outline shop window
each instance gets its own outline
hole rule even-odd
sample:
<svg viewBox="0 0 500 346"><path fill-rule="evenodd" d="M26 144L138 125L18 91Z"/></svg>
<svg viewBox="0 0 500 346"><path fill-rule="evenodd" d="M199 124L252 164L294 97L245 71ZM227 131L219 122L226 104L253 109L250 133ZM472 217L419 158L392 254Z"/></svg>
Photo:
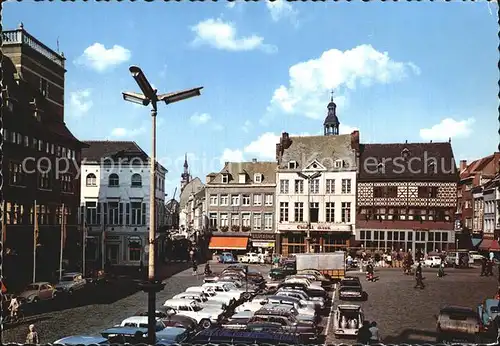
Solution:
<svg viewBox="0 0 500 346"><path fill-rule="evenodd" d="M448 242L448 233L446 232L442 232L442 242Z"/></svg>
<svg viewBox="0 0 500 346"><path fill-rule="evenodd" d="M129 237L128 243L129 261L139 261L141 260L142 240L140 237L132 236L134 237Z"/></svg>

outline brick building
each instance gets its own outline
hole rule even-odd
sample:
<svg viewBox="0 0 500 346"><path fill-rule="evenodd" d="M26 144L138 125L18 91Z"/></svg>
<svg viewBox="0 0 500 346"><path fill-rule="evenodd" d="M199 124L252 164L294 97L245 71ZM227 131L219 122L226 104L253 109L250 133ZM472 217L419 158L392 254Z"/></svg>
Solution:
<svg viewBox="0 0 500 346"><path fill-rule="evenodd" d="M59 267L60 243L63 236L64 258L69 267L75 267L82 259L81 245L83 232L77 223L78 209L80 195L78 174L80 169L81 150L85 145L75 138L64 122L64 98L65 60L63 56L53 51L28 33L21 25L17 30L3 31L3 96L6 104L3 110L4 132L3 170L5 182L3 188L5 207L5 226L2 235L5 242L5 254L4 275L11 288L30 282L33 278L33 267L36 262L36 280L49 280ZM34 262L35 251L34 212L36 207L39 230L36 245L36 258ZM63 213L66 227L61 227Z"/></svg>
<svg viewBox="0 0 500 346"><path fill-rule="evenodd" d="M356 239L360 247L374 249L398 250L427 253L436 250L447 250L455 247L454 218L456 203L455 195L458 176L452 150L451 143L399 143L395 144L365 144L361 146L358 182Z"/></svg>

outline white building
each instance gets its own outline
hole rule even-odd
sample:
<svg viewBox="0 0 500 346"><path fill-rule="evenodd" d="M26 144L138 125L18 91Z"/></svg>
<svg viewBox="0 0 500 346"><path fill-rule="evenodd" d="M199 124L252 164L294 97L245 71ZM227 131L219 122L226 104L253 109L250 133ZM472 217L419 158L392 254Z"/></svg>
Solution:
<svg viewBox="0 0 500 346"><path fill-rule="evenodd" d="M181 189L179 204L179 233L185 237L188 238L192 235L189 233L193 231L193 227L195 220L195 206L198 206L200 198L204 197L204 185L198 177L196 177L187 183Z"/></svg>
<svg viewBox="0 0 500 346"><path fill-rule="evenodd" d="M307 252L329 252L348 247L350 239L355 233L357 154L359 146L359 131L346 135L339 135L338 128L339 122L335 112L336 106L332 99L328 106L328 115L324 122L324 136L290 137L287 133L283 133L277 148L278 167L277 171L276 212L277 230L280 234L278 250L284 255Z"/></svg>
<svg viewBox="0 0 500 346"><path fill-rule="evenodd" d="M146 267L148 260L149 213L150 183L150 170L149 157L135 142L125 141L87 141L89 148L82 150L81 183L81 202L80 221L86 223L88 235L86 257L87 263L91 266L93 261L98 268L107 260L113 265L138 266L142 260ZM165 219L165 175L168 171L159 164L157 168L156 195L156 230L163 226ZM162 256L162 241L158 239L159 248L157 252L158 257Z"/></svg>

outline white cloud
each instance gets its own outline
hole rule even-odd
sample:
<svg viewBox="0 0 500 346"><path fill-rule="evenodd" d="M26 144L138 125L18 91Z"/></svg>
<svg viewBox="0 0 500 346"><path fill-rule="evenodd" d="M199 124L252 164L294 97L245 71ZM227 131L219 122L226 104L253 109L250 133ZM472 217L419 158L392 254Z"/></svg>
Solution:
<svg viewBox="0 0 500 346"><path fill-rule="evenodd" d="M354 127L347 125L340 124L339 127L339 134L351 134L353 131L358 130L359 132L359 128L355 127Z"/></svg>
<svg viewBox="0 0 500 346"><path fill-rule="evenodd" d="M270 13L272 20L276 22L280 21L281 19L288 18L294 23L296 24L298 14L298 10L294 9L291 3L284 0L279 0L271 1L267 0L266 5Z"/></svg>
<svg viewBox="0 0 500 346"><path fill-rule="evenodd" d="M86 48L82 55L74 61L76 64L83 65L95 70L99 72L103 72L129 60L131 56L130 50L118 45L114 45L112 48L106 49L104 45L100 43L94 43L94 44Z"/></svg>
<svg viewBox="0 0 500 346"><path fill-rule="evenodd" d="M216 19L208 19L200 22L190 29L196 34L193 44L198 45L206 44L216 49L232 51L250 51L260 49L271 54L278 49L274 46L264 43L264 38L255 34L248 36L238 36L235 24L231 22L225 22L220 18Z"/></svg>
<svg viewBox="0 0 500 346"><path fill-rule="evenodd" d="M86 89L70 92L70 103L71 115L75 116L79 116L83 115L88 112L93 105L93 102L90 98L91 94L91 89Z"/></svg>
<svg viewBox="0 0 500 346"><path fill-rule="evenodd" d="M197 125L201 125L206 123L210 121L211 120L211 116L207 113L196 113L191 116L190 120L193 124Z"/></svg>
<svg viewBox="0 0 500 346"><path fill-rule="evenodd" d="M249 132L250 128L252 128L253 125L252 125L251 121L248 120L247 119L242 127L242 130L247 133Z"/></svg>
<svg viewBox="0 0 500 346"><path fill-rule="evenodd" d="M137 136L145 132L146 128L144 127L145 126L134 129L118 128L114 128L111 132L111 137L116 138L132 138Z"/></svg>
<svg viewBox="0 0 500 346"><path fill-rule="evenodd" d="M476 120L474 118L470 118L465 120L458 121L451 118L446 118L439 123L429 128L425 128L420 130L420 135L422 139L427 140L447 140L450 138L464 138L469 136L472 132L472 126Z"/></svg>
<svg viewBox="0 0 500 346"><path fill-rule="evenodd" d="M220 162L222 166L225 162L239 162L244 161L244 159L243 152L239 150L232 150L228 148L224 149L223 153L220 158Z"/></svg>
<svg viewBox="0 0 500 346"><path fill-rule="evenodd" d="M267 117L279 113L303 115L310 118L318 119L324 116L327 93L341 87L347 90L354 90L359 86L368 87L374 84L386 84L399 81L411 74L419 74L420 70L416 65L410 62L398 62L391 59L387 52L379 52L370 45L361 45L349 50L343 51L332 49L326 51L318 58L296 64L290 67L288 86L282 85L275 90L267 110ZM336 104L341 107L346 101L346 96L339 95L335 97Z"/></svg>

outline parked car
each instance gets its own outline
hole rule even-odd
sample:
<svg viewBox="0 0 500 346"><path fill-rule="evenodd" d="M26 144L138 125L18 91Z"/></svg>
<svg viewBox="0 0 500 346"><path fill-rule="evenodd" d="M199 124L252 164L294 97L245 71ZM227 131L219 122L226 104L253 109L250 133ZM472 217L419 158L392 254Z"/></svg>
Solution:
<svg viewBox="0 0 500 346"><path fill-rule="evenodd" d="M289 267L280 267L276 268L273 268L269 271L268 278L272 280L281 280L285 279L288 276L296 274L297 271L293 268Z"/></svg>
<svg viewBox="0 0 500 346"><path fill-rule="evenodd" d="M231 344L235 345L244 344L251 345L268 344L272 345L285 344L299 345L300 341L296 333L276 332L262 332L246 331L218 328L211 329L202 331L190 340L190 344Z"/></svg>
<svg viewBox="0 0 500 346"><path fill-rule="evenodd" d="M442 260L440 256L428 256L428 258L424 260L424 265L433 268L437 267L436 268L441 266Z"/></svg>
<svg viewBox="0 0 500 346"><path fill-rule="evenodd" d="M218 261L220 262L218 263L236 263L237 261L233 255L232 253L227 252L223 252L219 257Z"/></svg>
<svg viewBox="0 0 500 346"><path fill-rule="evenodd" d="M440 310L439 315L435 315L436 321L436 331L437 333L436 342L441 343L448 341L453 342L467 342L480 343L481 321L477 312L467 307L452 306L448 306Z"/></svg>
<svg viewBox="0 0 500 346"><path fill-rule="evenodd" d="M347 336L356 336L364 321L364 314L360 305L339 304L337 307L333 315L333 325L334 335L341 338Z"/></svg>
<svg viewBox="0 0 500 346"><path fill-rule="evenodd" d="M48 282L37 282L27 285L24 291L19 294L19 297L24 298L27 303L36 303L40 301L50 300L55 298L57 294L57 290Z"/></svg>
<svg viewBox="0 0 500 346"><path fill-rule="evenodd" d="M342 300L367 300L367 293L362 290L361 284L357 286L354 285L350 286L341 286L339 289L339 299Z"/></svg>
<svg viewBox="0 0 500 346"><path fill-rule="evenodd" d="M477 261L481 260L486 257L482 255L477 251L469 251L469 256L473 261Z"/></svg>
<svg viewBox="0 0 500 346"><path fill-rule="evenodd" d="M87 282L83 277L82 273L76 272L72 272L68 273L65 273L62 277L58 284L55 285L55 289L60 293L74 294L74 292L84 288Z"/></svg>
<svg viewBox="0 0 500 346"><path fill-rule="evenodd" d="M224 311L219 309L212 309L204 308L194 300L178 299L170 299L164 302L164 307L169 311L173 311L177 314L184 315L195 319L199 324L203 328L210 328L214 323L218 323L223 317Z"/></svg>
<svg viewBox="0 0 500 346"><path fill-rule="evenodd" d="M198 327L198 322L194 319L187 316L175 314L176 313L172 311L168 312L166 308L162 307L158 307L155 312L155 315L157 319L161 320L166 327L180 327L192 332L196 331ZM134 314L136 316L148 316L148 310L140 310Z"/></svg>
<svg viewBox="0 0 500 346"><path fill-rule="evenodd" d="M82 345L87 346L94 345L109 344L108 339L101 336L94 336L78 335L70 336L59 339L53 342L53 344L58 345L68 345L73 346Z"/></svg>
<svg viewBox="0 0 500 346"><path fill-rule="evenodd" d="M127 318L120 323L117 327L127 327L144 328L148 329L148 316L134 316ZM166 327L160 319L156 319L156 324L155 329L157 332L162 330L166 328Z"/></svg>
<svg viewBox="0 0 500 346"><path fill-rule="evenodd" d="M498 330L500 326L500 300L496 299L486 299L483 303L478 305L477 310L485 332L487 332L491 337L496 338Z"/></svg>
<svg viewBox="0 0 500 346"><path fill-rule="evenodd" d="M225 295L219 294L213 290L208 290L208 289L201 286L194 286L186 289L186 292L191 293L198 293L204 296L209 300L215 301L225 305L227 309L234 307L237 301L233 298L229 296Z"/></svg>
<svg viewBox="0 0 500 346"><path fill-rule="evenodd" d="M288 290L284 289L286 290L278 290L275 295L278 296L292 297L300 300L305 303L310 307L315 309L316 311L320 311L324 309L325 305L324 301L315 300L311 300L307 295L307 294L302 291L298 291Z"/></svg>
<svg viewBox="0 0 500 346"><path fill-rule="evenodd" d="M306 323L316 324L315 315L301 313L293 306L286 304L264 304L260 309L255 312L255 316L262 315L273 315L286 316L291 318L295 318L299 321Z"/></svg>
<svg viewBox="0 0 500 346"><path fill-rule="evenodd" d="M253 263L255 264L260 263L260 259L258 254L253 252L248 252L250 253L246 253L244 256L240 257L239 261L242 263Z"/></svg>

